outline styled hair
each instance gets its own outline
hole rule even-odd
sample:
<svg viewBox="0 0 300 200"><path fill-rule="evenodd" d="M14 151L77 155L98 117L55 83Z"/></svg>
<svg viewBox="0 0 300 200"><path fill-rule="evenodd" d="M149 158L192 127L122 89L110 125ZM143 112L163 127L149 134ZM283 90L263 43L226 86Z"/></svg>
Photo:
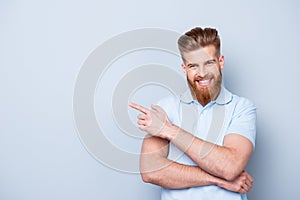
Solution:
<svg viewBox="0 0 300 200"><path fill-rule="evenodd" d="M210 28L206 28L202 29L201 27L196 27L187 32L178 39L178 47L183 60L184 60L183 53L185 53L199 49L205 47L209 45L213 45L215 47L217 56L220 56L220 51L221 45L220 38L216 29Z"/></svg>

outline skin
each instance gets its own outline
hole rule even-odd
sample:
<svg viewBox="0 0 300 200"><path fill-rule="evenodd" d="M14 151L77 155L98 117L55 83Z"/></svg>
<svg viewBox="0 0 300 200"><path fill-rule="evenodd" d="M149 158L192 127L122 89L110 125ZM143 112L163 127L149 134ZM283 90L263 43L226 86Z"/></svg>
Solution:
<svg viewBox="0 0 300 200"><path fill-rule="evenodd" d="M222 79L222 75L221 71L224 67L224 56L220 56L216 55L215 47L211 45L204 48L199 49L188 53L183 53L184 61L182 65L183 72L186 74L189 87L194 98L203 106L204 106L211 101L216 99L221 89ZM200 83L205 82L205 81L209 83L207 84Z"/></svg>
<svg viewBox="0 0 300 200"><path fill-rule="evenodd" d="M248 193L252 186L253 178L244 170L253 150L252 143L244 137L237 134L229 134L225 136L223 146L219 146L200 139L170 123L164 110L158 106L153 105L151 110L130 102L131 107L142 112L138 117L138 124L140 129L148 133L150 137L146 137L143 142L141 158L140 161L142 177L144 181L165 187L175 189L207 185L216 185L231 191L242 193ZM184 61L182 68L187 77L188 82L193 96L202 106L217 98L221 88L222 72L224 65L224 56L218 56L214 46L208 46L203 48L183 54ZM169 142L171 142L193 160L199 166L193 166L183 165L167 159L169 146ZM211 150L204 156L200 153L207 149Z"/></svg>
<svg viewBox="0 0 300 200"><path fill-rule="evenodd" d="M167 159L169 143L167 140L156 137L146 137L143 142L141 157L140 162L140 168L143 181L157 185L167 188L174 189L180 189L197 186L216 185L223 188L234 192L238 192L244 194L250 191L252 185L253 179L245 170L235 179L231 181L227 181L221 178L212 175L206 172L197 166L190 166L177 163L173 161Z"/></svg>

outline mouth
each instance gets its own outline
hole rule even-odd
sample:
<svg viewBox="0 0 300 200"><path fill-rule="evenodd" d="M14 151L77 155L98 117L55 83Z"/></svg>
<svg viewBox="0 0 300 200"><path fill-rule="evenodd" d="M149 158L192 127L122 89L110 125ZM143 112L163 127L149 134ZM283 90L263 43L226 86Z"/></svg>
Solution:
<svg viewBox="0 0 300 200"><path fill-rule="evenodd" d="M200 80L195 80L196 85L202 88L205 88L210 86L212 81L212 78L208 79L200 79L202 80L198 79Z"/></svg>

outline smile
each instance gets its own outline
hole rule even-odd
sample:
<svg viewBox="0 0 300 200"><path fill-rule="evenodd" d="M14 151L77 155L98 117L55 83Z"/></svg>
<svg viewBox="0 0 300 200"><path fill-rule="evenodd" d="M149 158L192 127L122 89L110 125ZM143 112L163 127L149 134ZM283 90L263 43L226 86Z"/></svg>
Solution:
<svg viewBox="0 0 300 200"><path fill-rule="evenodd" d="M204 80L197 80L195 81L198 86L201 87L209 87L209 86L211 83L212 79L206 79Z"/></svg>

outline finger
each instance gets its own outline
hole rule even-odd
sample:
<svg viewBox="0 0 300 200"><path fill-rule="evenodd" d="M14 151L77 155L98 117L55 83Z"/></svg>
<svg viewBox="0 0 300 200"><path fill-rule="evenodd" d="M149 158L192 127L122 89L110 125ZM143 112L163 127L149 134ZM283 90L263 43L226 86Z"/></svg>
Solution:
<svg viewBox="0 0 300 200"><path fill-rule="evenodd" d="M249 186L245 183L241 186L244 190L249 191L250 187L249 189Z"/></svg>
<svg viewBox="0 0 300 200"><path fill-rule="evenodd" d="M248 174L248 179L249 179L252 184L254 180L252 176Z"/></svg>
<svg viewBox="0 0 300 200"><path fill-rule="evenodd" d="M147 118L148 117L144 114L139 114L137 118L140 120L146 120Z"/></svg>
<svg viewBox="0 0 300 200"><path fill-rule="evenodd" d="M251 181L247 179L245 183L246 183L249 189L252 187L252 182Z"/></svg>
<svg viewBox="0 0 300 200"><path fill-rule="evenodd" d="M146 126L142 125L139 125L138 128L143 131L145 131L146 130Z"/></svg>
<svg viewBox="0 0 300 200"><path fill-rule="evenodd" d="M142 106L139 105L131 102L130 104L129 102L129 106L135 109L144 113L145 114L149 114L150 111Z"/></svg>
<svg viewBox="0 0 300 200"><path fill-rule="evenodd" d="M241 188L239 191L241 194L245 194L249 191L246 190L242 187Z"/></svg>
<svg viewBox="0 0 300 200"><path fill-rule="evenodd" d="M159 106L157 105L153 105L152 103L151 107L152 109L158 112L164 112L164 110Z"/></svg>
<svg viewBox="0 0 300 200"><path fill-rule="evenodd" d="M248 173L245 171L243 171L242 174L244 174L252 183L254 181L253 177Z"/></svg>
<svg viewBox="0 0 300 200"><path fill-rule="evenodd" d="M143 120L138 120L137 123L139 125L145 125L145 121Z"/></svg>

